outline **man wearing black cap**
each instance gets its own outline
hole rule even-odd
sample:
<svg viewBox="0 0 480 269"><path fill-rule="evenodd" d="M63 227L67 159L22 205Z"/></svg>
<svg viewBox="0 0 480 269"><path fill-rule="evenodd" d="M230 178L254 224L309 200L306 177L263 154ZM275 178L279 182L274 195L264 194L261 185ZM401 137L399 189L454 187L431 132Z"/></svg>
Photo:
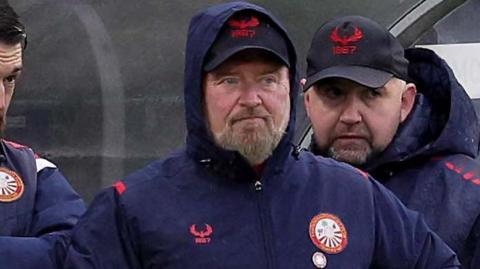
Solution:
<svg viewBox="0 0 480 269"><path fill-rule="evenodd" d="M293 150L292 146L295 106L299 88L294 47L281 24L263 8L244 2L234 2L214 6L196 15L191 22L186 51L185 86L185 104L188 135L186 148L131 175L99 194L75 229L65 268L210 268L276 268L457 268L456 256L413 212L407 209L389 192L356 169L331 160L320 160L310 153Z"/></svg>
<svg viewBox="0 0 480 269"><path fill-rule="evenodd" d="M440 235L459 256L463 265L469 268L480 268L479 225L480 207L480 168L473 159L477 156L479 141L479 125L472 103L446 63L433 52L425 49L409 49L405 51L399 42L384 28L369 19L358 16L348 16L335 19L324 24L314 36L308 56L308 67L304 98L307 112L311 120L314 133L311 146L315 153L349 163L365 170L395 193L408 207L422 213L430 227Z"/></svg>
<svg viewBox="0 0 480 269"><path fill-rule="evenodd" d="M70 231L78 219L85 212L85 207L81 199L55 165L49 161L37 155L30 148L5 139L4 130L6 126L7 111L11 102L23 69L23 59L27 41L27 37L24 25L19 21L19 17L6 0L0 0L0 268L13 268L30 269L43 268L48 269L61 268L69 238Z"/></svg>

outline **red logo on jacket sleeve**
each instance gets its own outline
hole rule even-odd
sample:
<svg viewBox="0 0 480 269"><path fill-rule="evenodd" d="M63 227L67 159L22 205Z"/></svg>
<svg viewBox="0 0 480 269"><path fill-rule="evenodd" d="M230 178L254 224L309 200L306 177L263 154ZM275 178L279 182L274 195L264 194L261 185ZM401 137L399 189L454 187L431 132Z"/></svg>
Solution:
<svg viewBox="0 0 480 269"><path fill-rule="evenodd" d="M468 169L467 166L467 162L463 163L455 163L448 161L444 163L446 164L445 165L448 169L453 171L460 175L464 180L469 181L476 185L480 185L480 170L477 168L473 170Z"/></svg>
<svg viewBox="0 0 480 269"><path fill-rule="evenodd" d="M205 224L205 229L199 231L194 223L190 227L190 233L195 236L195 243L198 244L206 244L210 243L211 239L210 236L211 236L213 232L213 228L208 224Z"/></svg>
<svg viewBox="0 0 480 269"><path fill-rule="evenodd" d="M340 37L339 31L339 27L337 26L332 32L330 36L331 40L335 43L339 44L339 46L334 46L333 49L333 54L338 55L353 54L356 52L357 46L352 43L354 43L360 41L363 37L363 33L359 27L354 27L354 31L351 35L341 36Z"/></svg>

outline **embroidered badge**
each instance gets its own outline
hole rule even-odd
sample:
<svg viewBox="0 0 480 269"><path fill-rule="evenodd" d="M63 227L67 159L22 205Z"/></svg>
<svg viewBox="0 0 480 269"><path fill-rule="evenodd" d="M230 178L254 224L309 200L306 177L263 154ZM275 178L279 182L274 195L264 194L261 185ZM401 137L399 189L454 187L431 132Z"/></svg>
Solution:
<svg viewBox="0 0 480 269"><path fill-rule="evenodd" d="M337 26L332 32L330 37L333 42L341 44L342 46L346 46L359 41L363 38L363 33L359 27L354 27L354 31L352 34L344 36L340 36L339 31L340 26Z"/></svg>
<svg viewBox="0 0 480 269"><path fill-rule="evenodd" d="M363 34L362 30L358 27L353 27L353 33L347 34L349 33L343 33L346 35L340 35L340 26L337 26L332 32L330 37L334 44L332 53L335 55L348 55L355 54L357 50L355 43L363 39ZM343 29L343 26L341 30L350 30L348 29Z"/></svg>
<svg viewBox="0 0 480 269"><path fill-rule="evenodd" d="M211 236L213 232L213 228L209 224L205 224L205 228L204 229L199 231L194 223L190 227L190 232L194 237L195 235L195 243L198 244L206 244L210 243L211 239L210 236Z"/></svg>
<svg viewBox="0 0 480 269"><path fill-rule="evenodd" d="M321 269L326 267L327 265L327 260L324 254L320 252L316 252L312 257L312 261L316 267Z"/></svg>
<svg viewBox="0 0 480 269"><path fill-rule="evenodd" d="M233 38L251 38L255 36L256 35L256 31L254 28L258 27L260 24L260 20L259 22L258 18L252 16L252 17L246 20L240 20L230 19L228 23L228 25L232 28L230 34Z"/></svg>
<svg viewBox="0 0 480 269"><path fill-rule="evenodd" d="M24 191L24 184L22 180L15 172L5 168L1 166L0 171L0 202L11 202L16 200L20 198Z"/></svg>
<svg viewBox="0 0 480 269"><path fill-rule="evenodd" d="M313 243L324 252L330 254L335 254L339 253L345 249L348 243L348 238L346 229L344 225L340 219L336 216L332 214L322 213L313 218L310 223L309 231L310 237Z"/></svg>

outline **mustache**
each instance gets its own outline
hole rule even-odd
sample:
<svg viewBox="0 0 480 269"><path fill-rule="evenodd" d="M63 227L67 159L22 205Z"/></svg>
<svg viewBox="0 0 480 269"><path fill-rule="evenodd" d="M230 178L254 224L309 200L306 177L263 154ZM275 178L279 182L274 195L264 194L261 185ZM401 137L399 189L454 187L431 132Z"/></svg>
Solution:
<svg viewBox="0 0 480 269"><path fill-rule="evenodd" d="M358 126L343 128L337 129L337 131L335 133L335 138L336 138L344 136L356 136L368 139L372 137L370 130L365 126L361 125L358 125Z"/></svg>
<svg viewBox="0 0 480 269"><path fill-rule="evenodd" d="M241 110L234 114L229 117L228 121L231 125L238 121L250 118L255 118L253 117L262 118L265 120L268 120L272 118L272 115L262 108L247 108Z"/></svg>

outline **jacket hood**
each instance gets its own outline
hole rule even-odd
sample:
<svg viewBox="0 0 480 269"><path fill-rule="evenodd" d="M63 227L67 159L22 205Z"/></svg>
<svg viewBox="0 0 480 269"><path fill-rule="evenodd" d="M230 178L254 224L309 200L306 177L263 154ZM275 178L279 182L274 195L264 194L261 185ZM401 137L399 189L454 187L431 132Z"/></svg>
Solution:
<svg viewBox="0 0 480 269"><path fill-rule="evenodd" d="M215 144L209 133L203 109L203 98L202 83L203 71L202 67L208 51L214 42L224 23L235 13L244 10L253 10L269 18L282 32L288 45L290 64L290 100L291 104L290 119L286 133L268 162L266 169L274 162L277 169L281 167L282 162L290 150L290 142L293 138L295 122L295 104L299 89L299 83L296 65L296 55L294 47L285 29L275 17L263 8L246 2L232 2L224 4L216 5L201 12L193 17L190 23L186 47L184 83L184 97L187 134L187 153L195 159L202 162L206 160L211 161L217 166L227 166L230 174L236 174L231 169L244 170L249 166L246 160L235 151L229 151L222 149Z"/></svg>
<svg viewBox="0 0 480 269"><path fill-rule="evenodd" d="M464 154L474 158L478 155L479 143L479 133L480 129L477 116L473 105L467 93L457 80L447 63L431 50L420 48L414 48L405 50L405 55L410 62L409 67L409 75L411 79L417 86L417 98L414 108L405 122L401 124L392 142L380 157L375 159L373 163L368 166L368 170L386 163L398 161L403 161L419 157L431 157L439 155Z"/></svg>

